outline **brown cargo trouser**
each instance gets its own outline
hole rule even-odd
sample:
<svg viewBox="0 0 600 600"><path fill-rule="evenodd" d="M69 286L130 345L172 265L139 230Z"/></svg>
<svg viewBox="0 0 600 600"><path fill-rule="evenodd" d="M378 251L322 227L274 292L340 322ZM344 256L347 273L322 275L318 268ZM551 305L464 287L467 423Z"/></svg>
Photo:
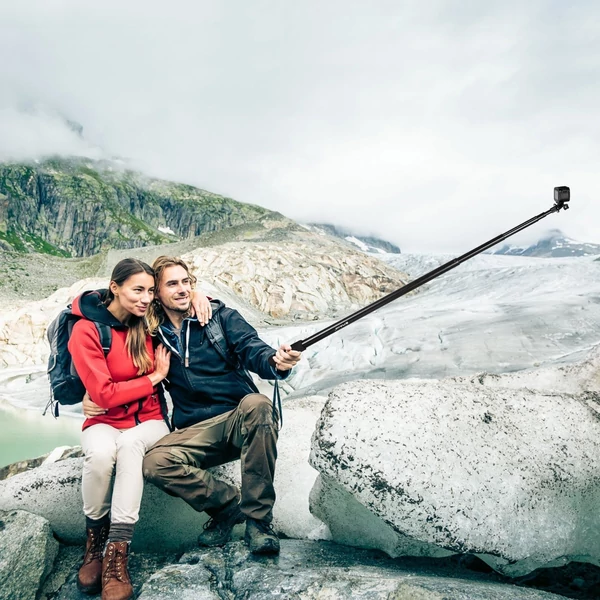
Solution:
<svg viewBox="0 0 600 600"><path fill-rule="evenodd" d="M252 519L271 521L275 494L273 483L277 453L278 424L273 419L271 400L262 394L251 394L244 397L236 409L197 424L175 431L159 440L146 454L143 469L145 478L167 493L181 498L197 511L205 511L212 517L222 508L234 502L239 492L235 486L215 478L205 470L240 458L241 462L241 512Z"/></svg>

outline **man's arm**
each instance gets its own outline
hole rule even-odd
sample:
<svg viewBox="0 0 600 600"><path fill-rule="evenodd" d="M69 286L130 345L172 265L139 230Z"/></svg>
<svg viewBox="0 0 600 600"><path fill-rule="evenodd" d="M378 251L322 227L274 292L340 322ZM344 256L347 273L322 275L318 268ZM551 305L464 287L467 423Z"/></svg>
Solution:
<svg viewBox="0 0 600 600"><path fill-rule="evenodd" d="M276 350L259 338L257 331L235 310L228 308L224 308L215 315L220 319L227 340L231 348L239 359L243 367L255 373L263 379L286 378L293 367L300 359L300 352L292 351L289 345L283 344Z"/></svg>

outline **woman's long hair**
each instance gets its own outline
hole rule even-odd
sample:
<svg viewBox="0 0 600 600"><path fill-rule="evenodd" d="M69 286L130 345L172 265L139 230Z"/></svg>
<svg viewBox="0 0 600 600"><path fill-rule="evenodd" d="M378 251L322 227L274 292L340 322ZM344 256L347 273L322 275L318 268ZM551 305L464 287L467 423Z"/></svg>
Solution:
<svg viewBox="0 0 600 600"><path fill-rule="evenodd" d="M150 371L153 366L146 344L146 337L148 333L148 327L145 319L132 314L127 321L128 329L126 340L126 347L127 353L132 360L134 365L138 368L138 375L142 375ZM126 258L116 264L111 275L111 283L113 282L120 286L133 275L144 272L152 276L156 282L155 272L149 265L137 259L131 258ZM109 288L104 304L107 306L115 299L114 293Z"/></svg>
<svg viewBox="0 0 600 600"><path fill-rule="evenodd" d="M146 321L151 335L156 335L159 327L164 321L165 315L161 304L158 298L159 286L165 269L174 266L181 266L187 273L190 279L193 290L198 279L191 273L187 264L180 258L162 255L156 258L153 263L152 268L154 270L156 286L155 289L155 298L148 309L146 315Z"/></svg>

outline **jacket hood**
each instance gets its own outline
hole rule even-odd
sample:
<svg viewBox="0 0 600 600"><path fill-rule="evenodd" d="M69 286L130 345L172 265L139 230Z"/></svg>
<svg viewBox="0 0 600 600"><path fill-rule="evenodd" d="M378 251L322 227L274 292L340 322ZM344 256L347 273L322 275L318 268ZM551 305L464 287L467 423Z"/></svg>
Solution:
<svg viewBox="0 0 600 600"><path fill-rule="evenodd" d="M103 301L106 297L107 290L95 290L84 292L73 300L72 305L72 313L83 318L113 327L124 327L126 326L122 323L111 314L103 303Z"/></svg>
<svg viewBox="0 0 600 600"><path fill-rule="evenodd" d="M207 296L210 302L212 309L212 311L213 315L225 307L225 304L220 300L212 298Z"/></svg>

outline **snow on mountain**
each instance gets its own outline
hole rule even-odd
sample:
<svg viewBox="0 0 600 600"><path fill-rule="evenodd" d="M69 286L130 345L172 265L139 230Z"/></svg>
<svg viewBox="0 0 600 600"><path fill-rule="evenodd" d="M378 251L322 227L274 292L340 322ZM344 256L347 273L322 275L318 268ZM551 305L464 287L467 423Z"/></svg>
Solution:
<svg viewBox="0 0 600 600"><path fill-rule="evenodd" d="M311 224L302 225L310 231L344 240L358 248L362 251L377 254L391 253L399 255L401 251L399 247L385 240L372 236L359 235L345 228L330 224L322 223L309 223Z"/></svg>
<svg viewBox="0 0 600 600"><path fill-rule="evenodd" d="M600 244L588 243L581 242L568 238L559 229L553 229L545 236L535 243L527 246L523 246L504 244L490 251L491 254L522 256L547 257L568 257L581 256L600 255Z"/></svg>

